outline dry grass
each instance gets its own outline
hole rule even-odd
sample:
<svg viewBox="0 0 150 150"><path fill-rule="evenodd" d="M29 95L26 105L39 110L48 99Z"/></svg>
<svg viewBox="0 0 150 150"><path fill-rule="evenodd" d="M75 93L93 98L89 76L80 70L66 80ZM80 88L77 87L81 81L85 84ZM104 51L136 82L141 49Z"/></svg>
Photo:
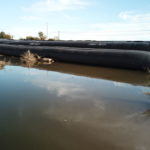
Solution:
<svg viewBox="0 0 150 150"><path fill-rule="evenodd" d="M0 61L0 66L1 66L5 65L5 61Z"/></svg>
<svg viewBox="0 0 150 150"><path fill-rule="evenodd" d="M22 61L26 63L33 63L37 62L37 58L36 58L35 54L31 53L29 49L28 51L24 53L21 57L21 61Z"/></svg>
<svg viewBox="0 0 150 150"><path fill-rule="evenodd" d="M8 61L1 60L0 63L0 69L2 69L6 66L4 65L9 65L11 63Z"/></svg>
<svg viewBox="0 0 150 150"><path fill-rule="evenodd" d="M28 51L24 53L21 57L21 61L24 63L25 63L26 66L31 67L35 65L36 64L42 64L40 63L45 64L51 64L55 61L53 59L49 58L43 58L36 54L31 53L29 49Z"/></svg>

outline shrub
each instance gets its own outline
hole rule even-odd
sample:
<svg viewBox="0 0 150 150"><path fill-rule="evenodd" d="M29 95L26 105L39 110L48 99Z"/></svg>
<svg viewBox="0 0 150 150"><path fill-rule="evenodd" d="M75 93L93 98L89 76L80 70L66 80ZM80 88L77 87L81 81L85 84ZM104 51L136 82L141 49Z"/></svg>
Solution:
<svg viewBox="0 0 150 150"><path fill-rule="evenodd" d="M25 40L40 40L38 37L28 36L26 36Z"/></svg>
<svg viewBox="0 0 150 150"><path fill-rule="evenodd" d="M28 51L24 53L21 57L21 60L26 63L31 62L36 62L37 60L35 54L31 53L29 49Z"/></svg>
<svg viewBox="0 0 150 150"><path fill-rule="evenodd" d="M47 37L45 36L43 32L38 32L38 37L39 35L40 40L46 40Z"/></svg>
<svg viewBox="0 0 150 150"><path fill-rule="evenodd" d="M55 41L55 39L51 38L49 38L48 41Z"/></svg>
<svg viewBox="0 0 150 150"><path fill-rule="evenodd" d="M13 39L13 36L9 34L6 34L6 33L2 31L1 33L0 31L0 38L5 39Z"/></svg>

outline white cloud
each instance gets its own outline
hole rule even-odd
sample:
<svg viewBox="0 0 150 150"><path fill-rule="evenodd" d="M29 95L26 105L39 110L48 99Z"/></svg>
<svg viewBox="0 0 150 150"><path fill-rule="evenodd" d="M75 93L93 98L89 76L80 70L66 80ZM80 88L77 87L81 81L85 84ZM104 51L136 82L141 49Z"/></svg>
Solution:
<svg viewBox="0 0 150 150"><path fill-rule="evenodd" d="M91 31L84 33L82 33L80 37L87 37L87 39L106 40L149 40L150 38L150 13L142 14L138 14L134 12L130 11L130 12L125 11L120 13L119 16L121 19L120 21L109 23L100 23L92 24L91 27Z"/></svg>
<svg viewBox="0 0 150 150"><path fill-rule="evenodd" d="M84 87L83 87L80 85L76 83L72 82L65 82L68 80L67 76L65 80L65 78L61 78L61 80L55 79L50 80L46 78L44 80L44 78L42 79L37 77L38 71L31 71L34 73L28 74L34 76L36 77L33 79L28 78L24 81L29 82L30 82L35 85L41 88L43 88L50 92L51 92L55 93L57 97L61 97L64 96L68 97L67 101L71 101L71 100L75 99L75 100L80 98L81 99L86 99L89 95L86 97L85 95L85 91ZM25 75L29 75L26 73L24 72Z"/></svg>
<svg viewBox="0 0 150 150"><path fill-rule="evenodd" d="M144 23L137 22L139 23L132 22L126 23L128 22L116 22L112 23L105 23L93 24L91 25L91 29L88 31L81 32L77 32L72 34L65 34L65 31L64 34L61 34L61 38L65 39L80 40L149 40L150 38L150 23L146 22Z"/></svg>
<svg viewBox="0 0 150 150"><path fill-rule="evenodd" d="M36 16L24 16L20 18L24 21L37 21L41 20L41 18Z"/></svg>
<svg viewBox="0 0 150 150"><path fill-rule="evenodd" d="M130 11L124 11L126 12L121 12L119 15L120 18L124 20L137 21L141 22L142 21L146 21L146 22L150 21L150 13L138 14L134 12Z"/></svg>
<svg viewBox="0 0 150 150"><path fill-rule="evenodd" d="M58 24L54 26L54 24L52 24L49 28L49 33L50 37L48 38L52 38L57 35L56 31L60 30L60 36L62 40L150 40L150 13L138 13L131 11L123 11L125 12L120 12L116 17L120 18L120 20L112 22L106 23L100 22L102 23L85 24L84 29L82 24L81 28L71 29L72 27L71 23L69 28L68 29L64 28L65 24L63 25ZM88 4L80 0L74 1L76 0L48 0L46 1L42 1L34 4L28 9L32 10L36 9L36 11L45 11L44 15L42 14L35 13L37 14L32 16L32 15L21 17L25 21L38 21L38 18L41 22L40 18L43 20L48 20L48 17L46 16L48 11L61 11L60 13L63 18L67 20L73 20L72 16L66 12L62 12L62 10L77 9L79 5L80 7L78 8L84 7ZM38 31L42 31L46 33L46 26L44 23L42 24L39 23L34 26L25 26L13 27L9 28L8 32L12 34L18 36L15 38L24 37L30 34L30 35L37 36ZM82 27L84 30L81 30Z"/></svg>
<svg viewBox="0 0 150 150"><path fill-rule="evenodd" d="M88 4L88 3L83 0L43 0L39 1L31 5L31 6L25 9L35 12L47 12L58 11L71 10L84 8L89 5Z"/></svg>
<svg viewBox="0 0 150 150"><path fill-rule="evenodd" d="M42 26L38 25L36 26L31 26L33 27L29 26L31 27L27 26L22 26L12 27L5 31L11 33L13 35L15 35L14 39L15 37L15 39L20 38L26 37L27 36L31 36L29 35L34 36L38 36L38 32L41 31L45 33L46 29L44 25Z"/></svg>
<svg viewBox="0 0 150 150"><path fill-rule="evenodd" d="M117 22L115 23L103 23L88 25L87 23L86 27L91 26L90 30L86 29L83 31L79 30L73 31L69 30L68 32L67 30L61 31L60 29L60 35L61 39L66 40L149 40L150 38L150 23L147 22L143 23L137 22L139 23L131 22ZM37 36L37 33L40 31L46 32L46 28L43 23L43 26L39 26L27 27L12 27L6 32L8 32L14 35L17 35L16 38L28 36L27 35ZM53 38L56 34L57 36L57 32L52 33L50 32L49 32L50 36L50 38ZM51 28L51 31L55 31L57 29L52 30Z"/></svg>

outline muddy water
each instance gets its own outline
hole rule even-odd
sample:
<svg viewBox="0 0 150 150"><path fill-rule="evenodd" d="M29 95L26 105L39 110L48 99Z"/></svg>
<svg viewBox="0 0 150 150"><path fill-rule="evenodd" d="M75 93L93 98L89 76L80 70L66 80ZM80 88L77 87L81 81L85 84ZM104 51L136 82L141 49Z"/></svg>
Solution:
<svg viewBox="0 0 150 150"><path fill-rule="evenodd" d="M150 92L149 81L149 74L137 71L120 70L114 69L95 67L82 66L69 64L55 63L51 65L37 65L32 68L23 67L18 63L13 63L12 65L8 64L5 66L1 67L0 74L0 149L5 150L89 150L150 150L150 97L147 92Z"/></svg>

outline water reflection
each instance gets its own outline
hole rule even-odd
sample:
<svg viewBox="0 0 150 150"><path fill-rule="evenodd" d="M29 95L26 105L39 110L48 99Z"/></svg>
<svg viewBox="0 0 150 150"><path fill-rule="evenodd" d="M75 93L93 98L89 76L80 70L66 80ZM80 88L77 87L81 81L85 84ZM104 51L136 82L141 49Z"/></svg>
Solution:
<svg viewBox="0 0 150 150"><path fill-rule="evenodd" d="M0 70L4 68L5 65L3 61L0 61Z"/></svg>
<svg viewBox="0 0 150 150"><path fill-rule="evenodd" d="M4 58L1 54L0 56L0 70L4 69L5 66L10 64L9 61L6 60L5 57Z"/></svg>
<svg viewBox="0 0 150 150"><path fill-rule="evenodd" d="M145 92L149 92L150 88L145 86L140 86L143 84L136 85L109 80L101 78L93 78L73 75L76 71L71 74L54 71L42 70L31 68L27 68L19 66L6 66L5 70L0 70L0 131L1 149L11 149L15 150L26 149L47 150L52 149L63 150L81 150L85 149L90 150L97 150L101 149L110 150L146 150L150 149L150 142L149 144L150 132L149 128L150 121L149 117L145 118L144 112L149 112L150 106L150 96L145 94ZM141 73L140 77L145 77L145 73ZM52 65L44 67L51 69ZM35 66L41 68L41 66Z"/></svg>
<svg viewBox="0 0 150 150"><path fill-rule="evenodd" d="M101 79L110 80L114 81L127 83L137 85L150 86L150 76L148 73L139 71L129 70L120 69L108 68L89 66L72 64L62 63L57 62L53 63L54 64L48 63L44 64L40 62L33 64L22 64L17 58L13 57L5 57L5 60L11 62L11 65L17 65L27 67L32 67L43 70L59 72L64 73L76 75L80 76L84 76L92 78L96 78ZM0 59L1 61L1 56Z"/></svg>

